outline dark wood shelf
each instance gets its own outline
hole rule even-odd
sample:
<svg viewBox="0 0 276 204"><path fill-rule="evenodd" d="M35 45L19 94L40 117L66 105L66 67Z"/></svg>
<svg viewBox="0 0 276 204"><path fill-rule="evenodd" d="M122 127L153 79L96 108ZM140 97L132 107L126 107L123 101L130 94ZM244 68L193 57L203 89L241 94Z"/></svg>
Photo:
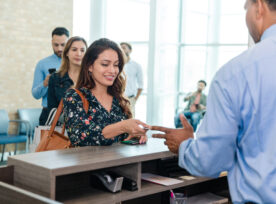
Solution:
<svg viewBox="0 0 276 204"><path fill-rule="evenodd" d="M142 186L140 190L135 191L131 191L123 190L117 193L113 193L101 190L96 189L91 187L79 189L73 192L64 192L60 195L57 195L57 199L58 201L70 204L79 203L85 204L86 203L95 203L99 204L116 203L141 197L170 190L170 189L174 189L191 185L211 180L213 180L208 178L195 178L195 179L183 182L175 185L167 186L160 185L145 181L142 181Z"/></svg>

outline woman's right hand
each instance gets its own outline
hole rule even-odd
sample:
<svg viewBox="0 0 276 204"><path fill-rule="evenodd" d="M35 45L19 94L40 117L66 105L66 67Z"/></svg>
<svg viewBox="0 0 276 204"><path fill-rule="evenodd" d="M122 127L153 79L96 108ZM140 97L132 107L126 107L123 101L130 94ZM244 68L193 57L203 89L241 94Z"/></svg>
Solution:
<svg viewBox="0 0 276 204"><path fill-rule="evenodd" d="M142 143L146 143L147 139L146 133L148 129L152 129L150 128L152 127L138 120L134 119L127 119L129 120L122 121L122 127L124 132L128 133L129 136L124 140L129 140L133 138L137 138L139 139L139 143L144 144Z"/></svg>
<svg viewBox="0 0 276 204"><path fill-rule="evenodd" d="M151 126L147 125L147 124L140 121L141 120L133 119L128 119L123 121L122 122L122 130L126 133L127 133L133 137L137 137L144 136L149 128L150 130L151 128Z"/></svg>

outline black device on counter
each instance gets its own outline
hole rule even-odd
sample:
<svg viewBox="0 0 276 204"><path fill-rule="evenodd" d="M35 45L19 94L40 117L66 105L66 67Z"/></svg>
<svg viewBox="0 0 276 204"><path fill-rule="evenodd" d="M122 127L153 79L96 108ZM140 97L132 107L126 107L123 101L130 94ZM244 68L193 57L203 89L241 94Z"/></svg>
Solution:
<svg viewBox="0 0 276 204"><path fill-rule="evenodd" d="M94 171L96 172L92 172L90 176L90 182L91 186L105 190L107 190L114 193L117 192L121 191L122 187L123 179L125 178L121 177L118 177L114 175L110 172L100 171Z"/></svg>
<svg viewBox="0 0 276 204"><path fill-rule="evenodd" d="M130 191L134 191L138 190L137 183L137 182L124 176L123 177L124 179L123 180L122 189L125 189ZM113 172L109 172L111 176L116 178L117 177L121 177L123 176L117 173L112 171Z"/></svg>
<svg viewBox="0 0 276 204"><path fill-rule="evenodd" d="M123 141L121 141L122 144L131 145L139 145L140 143L139 144L139 139L133 138L134 139Z"/></svg>
<svg viewBox="0 0 276 204"><path fill-rule="evenodd" d="M48 70L50 74L54 73L56 70L56 68L49 68Z"/></svg>
<svg viewBox="0 0 276 204"><path fill-rule="evenodd" d="M125 177L124 178L122 188L130 191L134 191L138 190L137 183L137 182Z"/></svg>

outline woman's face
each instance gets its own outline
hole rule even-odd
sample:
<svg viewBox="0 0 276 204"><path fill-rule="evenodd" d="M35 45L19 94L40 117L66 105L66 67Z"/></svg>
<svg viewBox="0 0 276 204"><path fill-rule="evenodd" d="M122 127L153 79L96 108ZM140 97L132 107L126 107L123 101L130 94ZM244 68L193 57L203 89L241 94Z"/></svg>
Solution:
<svg viewBox="0 0 276 204"><path fill-rule="evenodd" d="M92 77L95 82L96 87L97 86L103 86L107 88L107 87L112 86L115 80L119 73L119 60L117 52L111 49L106 49L108 50L103 51L89 68L89 70L92 74Z"/></svg>
<svg viewBox="0 0 276 204"><path fill-rule="evenodd" d="M81 64L81 62L85 53L86 49L86 47L83 41L76 41L74 42L73 42L67 54L68 60L69 58L70 65L80 66Z"/></svg>

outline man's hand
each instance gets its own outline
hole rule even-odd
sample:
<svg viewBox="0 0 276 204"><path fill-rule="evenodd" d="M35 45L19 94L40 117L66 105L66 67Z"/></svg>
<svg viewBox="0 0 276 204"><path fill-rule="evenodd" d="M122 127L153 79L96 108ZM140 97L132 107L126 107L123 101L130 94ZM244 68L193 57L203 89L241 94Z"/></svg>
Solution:
<svg viewBox="0 0 276 204"><path fill-rule="evenodd" d="M151 130L155 130L160 131L166 133L164 134L153 134L152 137L157 138L162 138L166 139L165 143L168 147L170 151L174 153L178 153L178 150L181 143L183 141L194 137L193 133L193 129L192 127L182 113L181 115L180 113L180 119L183 126L183 128L179 129L174 129L157 126L152 126Z"/></svg>
<svg viewBox="0 0 276 204"><path fill-rule="evenodd" d="M43 83L44 87L47 87L48 85L49 79L51 75L49 74L48 74L45 79Z"/></svg>

